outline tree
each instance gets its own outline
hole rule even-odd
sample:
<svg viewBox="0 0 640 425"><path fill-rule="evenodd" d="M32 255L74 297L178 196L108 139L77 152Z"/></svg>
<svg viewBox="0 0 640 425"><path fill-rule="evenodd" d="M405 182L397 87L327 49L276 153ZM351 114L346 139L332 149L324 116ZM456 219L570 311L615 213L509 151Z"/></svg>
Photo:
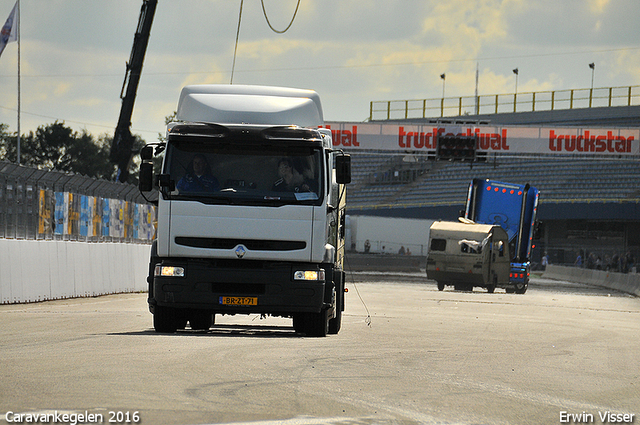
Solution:
<svg viewBox="0 0 640 425"><path fill-rule="evenodd" d="M134 134L133 136L132 151L135 152L130 161L128 167L129 174L126 182L132 184L137 184L138 180L138 174L139 166L141 162L139 154L140 151L146 144L145 140L139 135ZM112 145L113 136L109 136L105 135L100 139L107 152L106 155L107 160L109 157L109 151ZM111 180L115 181L117 173L117 165L112 163L113 168L113 172Z"/></svg>
<svg viewBox="0 0 640 425"><path fill-rule="evenodd" d="M16 157L17 143L15 136L11 136L8 132L8 125L0 123L0 159L8 161L15 162Z"/></svg>
<svg viewBox="0 0 640 425"><path fill-rule="evenodd" d="M93 136L85 130L79 133L66 126L61 122L56 121L52 124L41 126L35 132L31 132L21 137L21 164L38 168L76 173L92 177L114 180L116 173L116 166L110 162L109 157L112 137L104 135L95 140ZM16 163L16 136L9 135L6 124L0 124L0 159ZM134 147L137 151L146 143L138 136L134 136ZM135 182L137 174L132 171L138 167L133 161L130 166L131 176L130 182Z"/></svg>
<svg viewBox="0 0 640 425"><path fill-rule="evenodd" d="M104 159L101 147L95 143L92 136L85 131L78 133L61 123L57 121L52 124L38 127L35 133L31 132L23 137L22 146L21 163L25 165L45 169L76 173L94 177L110 178L113 168L108 161L108 156ZM109 164L106 169L103 164Z"/></svg>

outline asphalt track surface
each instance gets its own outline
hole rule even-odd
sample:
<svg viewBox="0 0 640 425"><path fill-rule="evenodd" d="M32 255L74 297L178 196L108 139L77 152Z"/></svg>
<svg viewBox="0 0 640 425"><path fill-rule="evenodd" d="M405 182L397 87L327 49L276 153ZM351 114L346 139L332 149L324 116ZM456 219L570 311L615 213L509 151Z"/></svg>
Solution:
<svg viewBox="0 0 640 425"><path fill-rule="evenodd" d="M83 423L79 414L103 415L99 423L187 424L252 423L257 425L368 424L523 424L601 423L600 414L612 413L624 423L640 423L640 298L574 283L534 279L526 295L487 292L476 288L475 292L437 291L435 284L420 275L352 274L348 284L347 305L340 334L322 338L309 338L294 333L289 319L248 316L216 316L216 325L208 332L183 331L165 335L153 332L144 294L128 294L0 307L0 423L25 423L36 415L49 414L50 423ZM569 415L580 415L587 420L567 422Z"/></svg>

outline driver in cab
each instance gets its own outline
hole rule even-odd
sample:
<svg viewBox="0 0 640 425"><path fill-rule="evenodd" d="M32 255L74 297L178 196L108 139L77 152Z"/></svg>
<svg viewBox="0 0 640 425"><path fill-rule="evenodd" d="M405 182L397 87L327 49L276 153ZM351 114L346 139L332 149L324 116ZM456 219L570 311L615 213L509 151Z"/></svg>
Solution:
<svg viewBox="0 0 640 425"><path fill-rule="evenodd" d="M181 178L176 187L181 192L208 192L220 190L220 185L217 179L213 176L211 168L203 154L196 154L188 165L186 174Z"/></svg>

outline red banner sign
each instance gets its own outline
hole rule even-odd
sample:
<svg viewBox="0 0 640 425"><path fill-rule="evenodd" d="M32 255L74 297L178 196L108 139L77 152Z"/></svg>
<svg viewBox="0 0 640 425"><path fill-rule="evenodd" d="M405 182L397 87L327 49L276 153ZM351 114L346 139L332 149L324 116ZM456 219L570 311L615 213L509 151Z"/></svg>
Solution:
<svg viewBox="0 0 640 425"><path fill-rule="evenodd" d="M447 135L478 135L478 150L482 152L502 154L539 154L562 155L572 154L593 155L640 156L640 129L631 128L614 128L544 127L440 125L415 125L341 122L326 122L324 127L332 130L333 146L358 150L432 151L436 149L436 138L438 134Z"/></svg>

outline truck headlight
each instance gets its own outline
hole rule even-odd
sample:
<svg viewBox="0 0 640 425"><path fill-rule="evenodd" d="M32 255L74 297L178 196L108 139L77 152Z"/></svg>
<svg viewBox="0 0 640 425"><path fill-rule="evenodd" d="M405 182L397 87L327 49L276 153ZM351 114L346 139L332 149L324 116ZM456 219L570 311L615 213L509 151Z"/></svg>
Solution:
<svg viewBox="0 0 640 425"><path fill-rule="evenodd" d="M156 265L154 273L154 276L173 277L184 277L185 273L185 269L183 267L167 266Z"/></svg>
<svg viewBox="0 0 640 425"><path fill-rule="evenodd" d="M294 280L315 281L325 281L325 271L321 269L322 270L310 270L296 271L294 274Z"/></svg>

